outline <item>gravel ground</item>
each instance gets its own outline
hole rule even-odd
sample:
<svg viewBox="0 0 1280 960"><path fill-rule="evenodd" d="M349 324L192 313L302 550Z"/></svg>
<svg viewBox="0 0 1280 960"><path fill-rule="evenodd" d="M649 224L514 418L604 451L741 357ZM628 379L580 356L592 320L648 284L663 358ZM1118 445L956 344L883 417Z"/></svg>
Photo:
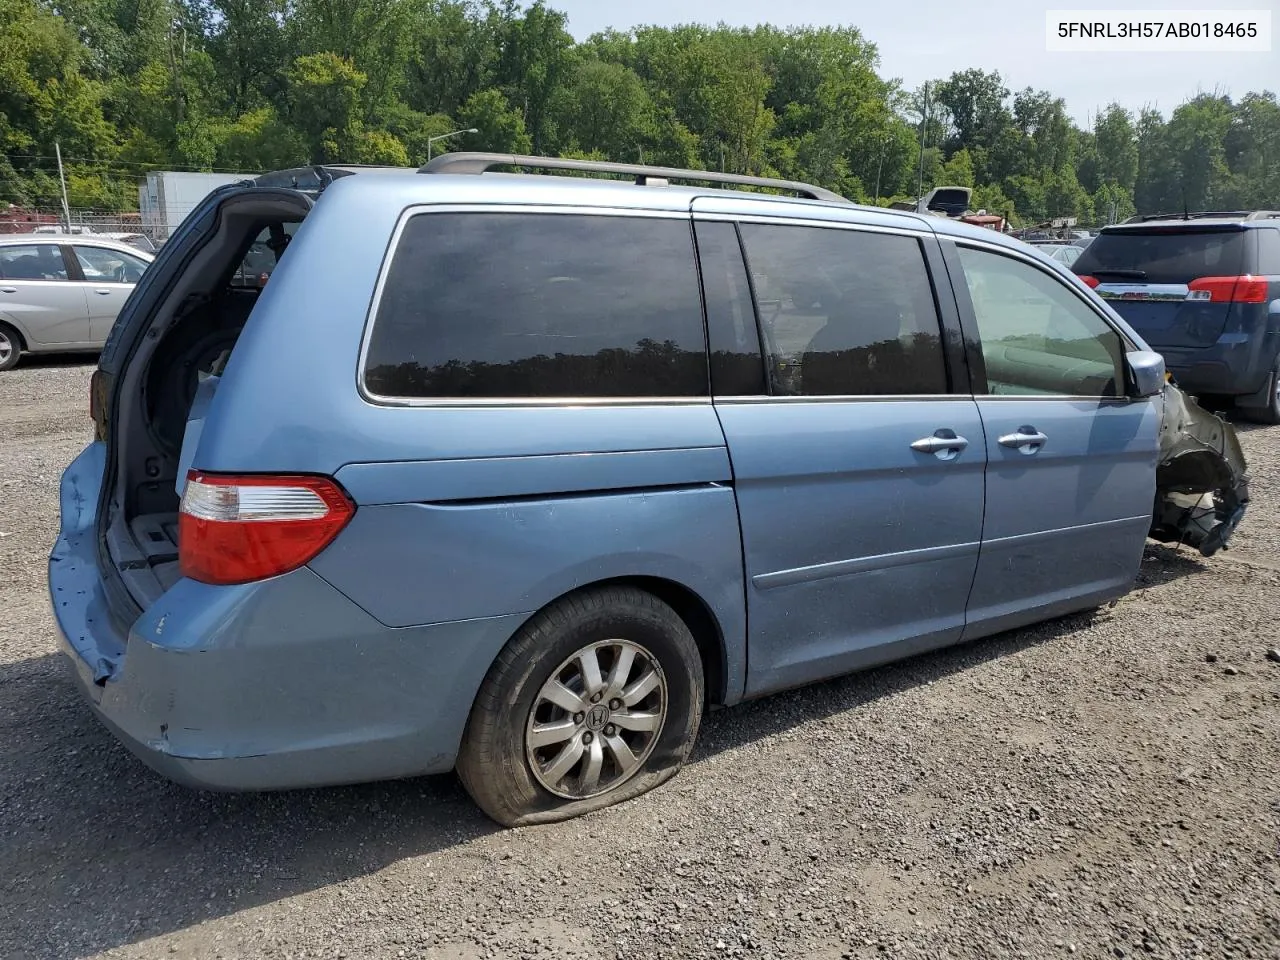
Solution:
<svg viewBox="0 0 1280 960"><path fill-rule="evenodd" d="M501 832L474 810L452 777L265 796L204 795L173 786L146 771L90 717L56 654L44 588L45 556L56 531L58 473L88 437L87 364L47 363L0 375L0 939L0 956L439 958L806 957L988 958L1005 957L1280 957L1280 666L1264 657L1280 640L1280 564L1277 560L1280 429L1251 429L1243 436L1256 480L1256 501L1231 553L1209 561L1153 545L1134 592L1115 606L717 713L706 722L694 763L668 786L639 800L567 824Z"/></svg>

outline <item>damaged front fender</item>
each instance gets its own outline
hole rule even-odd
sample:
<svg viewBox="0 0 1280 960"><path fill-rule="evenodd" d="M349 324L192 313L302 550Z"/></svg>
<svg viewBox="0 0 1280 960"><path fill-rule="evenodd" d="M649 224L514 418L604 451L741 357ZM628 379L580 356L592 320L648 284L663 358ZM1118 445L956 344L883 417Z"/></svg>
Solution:
<svg viewBox="0 0 1280 960"><path fill-rule="evenodd" d="M1249 480L1246 461L1234 427L1201 406L1171 382L1164 388L1164 409L1156 477L1157 493L1150 537L1160 542L1189 544L1207 557L1224 548L1240 522L1249 503Z"/></svg>

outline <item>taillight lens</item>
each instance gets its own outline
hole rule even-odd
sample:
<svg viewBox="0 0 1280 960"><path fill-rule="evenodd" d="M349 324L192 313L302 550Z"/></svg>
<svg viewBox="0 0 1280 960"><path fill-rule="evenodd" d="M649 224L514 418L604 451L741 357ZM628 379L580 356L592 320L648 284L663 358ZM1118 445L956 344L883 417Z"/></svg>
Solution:
<svg viewBox="0 0 1280 960"><path fill-rule="evenodd" d="M1269 283L1267 279L1246 275L1242 276L1204 277L1194 280L1188 285L1188 300L1206 302L1266 303Z"/></svg>
<svg viewBox="0 0 1280 960"><path fill-rule="evenodd" d="M1100 280L1095 277L1087 275L1081 275L1079 279L1091 288L1095 288L1099 286Z"/></svg>
<svg viewBox="0 0 1280 960"><path fill-rule="evenodd" d="M336 482L325 477L206 474L190 470L179 511L179 556L181 573L188 578L212 584L245 583L280 575L306 564L327 547L354 515L355 506Z"/></svg>

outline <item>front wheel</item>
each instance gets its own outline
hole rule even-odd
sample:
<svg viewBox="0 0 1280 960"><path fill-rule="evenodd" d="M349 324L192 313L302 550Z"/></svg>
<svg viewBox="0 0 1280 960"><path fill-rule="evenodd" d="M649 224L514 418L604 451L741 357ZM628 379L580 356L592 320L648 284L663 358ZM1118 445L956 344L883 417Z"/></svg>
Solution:
<svg viewBox="0 0 1280 960"><path fill-rule="evenodd" d="M698 648L687 626L672 609L652 595L632 587L608 587L567 597L538 614L516 634L491 667L473 706L458 763L461 782L486 814L507 827L563 820L637 796L668 780L681 768L695 741L703 706L703 672Z"/></svg>

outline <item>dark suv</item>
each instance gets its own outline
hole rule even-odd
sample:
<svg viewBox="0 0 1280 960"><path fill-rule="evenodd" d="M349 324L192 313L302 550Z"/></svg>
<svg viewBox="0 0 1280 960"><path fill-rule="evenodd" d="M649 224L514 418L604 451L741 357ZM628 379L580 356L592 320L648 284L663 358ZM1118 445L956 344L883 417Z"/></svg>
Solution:
<svg viewBox="0 0 1280 960"><path fill-rule="evenodd" d="M1184 388L1211 403L1234 406L1250 418L1267 423L1280 423L1280 211L1234 212L1150 215L1105 228L1071 268L1111 304L1153 348L1165 356L1167 367Z"/></svg>

